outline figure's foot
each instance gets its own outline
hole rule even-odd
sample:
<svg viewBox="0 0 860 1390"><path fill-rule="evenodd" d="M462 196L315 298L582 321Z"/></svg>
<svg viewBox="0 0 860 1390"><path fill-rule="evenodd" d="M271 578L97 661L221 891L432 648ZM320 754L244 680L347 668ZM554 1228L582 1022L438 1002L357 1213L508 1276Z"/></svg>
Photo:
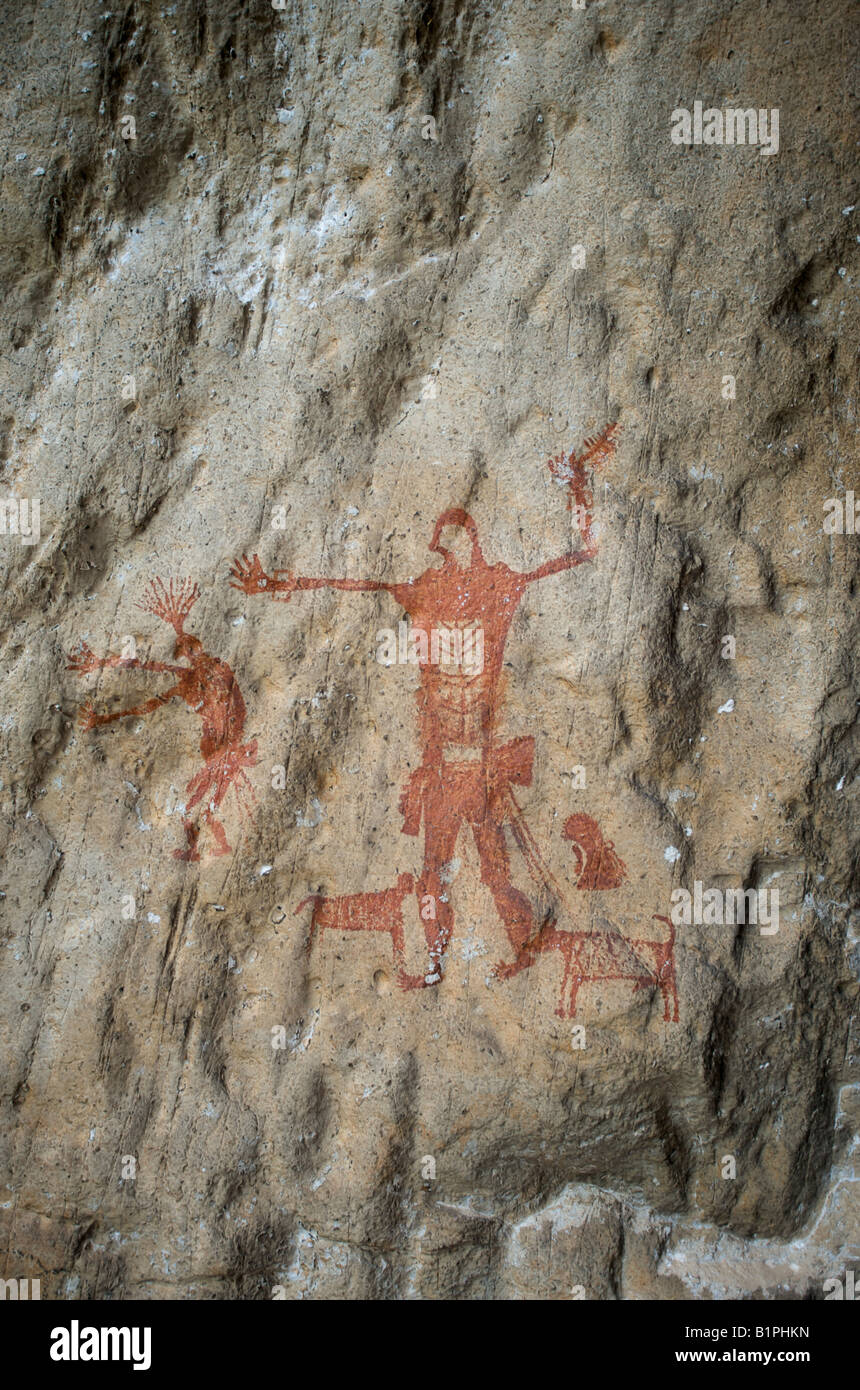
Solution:
<svg viewBox="0 0 860 1390"><path fill-rule="evenodd" d="M173 857L178 860L186 862L198 862L201 857L197 849L192 846L182 850L177 849L173 851Z"/></svg>
<svg viewBox="0 0 860 1390"><path fill-rule="evenodd" d="M431 987L441 982L442 977L439 972L435 971L424 976L408 974L403 968L397 972L397 983L399 988L405 991Z"/></svg>
<svg viewBox="0 0 860 1390"><path fill-rule="evenodd" d="M215 858L224 856L233 852L229 844L225 840L224 844L216 844L215 848L211 850L210 857Z"/></svg>

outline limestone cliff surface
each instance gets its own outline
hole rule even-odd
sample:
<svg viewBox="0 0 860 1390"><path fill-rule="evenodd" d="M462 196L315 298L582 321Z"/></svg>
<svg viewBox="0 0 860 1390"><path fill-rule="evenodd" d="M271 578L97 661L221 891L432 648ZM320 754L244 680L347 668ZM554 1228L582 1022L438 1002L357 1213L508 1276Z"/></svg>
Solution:
<svg viewBox="0 0 860 1390"><path fill-rule="evenodd" d="M0 1260L4 1277L41 1277L43 1298L815 1298L860 1257L857 1165L859 1080L857 539L848 494L857 491L857 32L848 1L652 0L358 0L9 1L2 7L2 498L39 502L39 538L2 534ZM456 616L487 621L483 671L430 672L400 658L400 622L449 622L453 608L431 576L450 561L429 547L446 508L474 519L442 533L459 572ZM675 110L779 111L778 147L674 142ZM675 891L779 893L778 930L715 920L668 925ZM587 515L577 510L569 463L614 422L613 447L585 464ZM515 586L549 562L593 547L593 557ZM378 660L384 631L395 634L394 660Z"/></svg>

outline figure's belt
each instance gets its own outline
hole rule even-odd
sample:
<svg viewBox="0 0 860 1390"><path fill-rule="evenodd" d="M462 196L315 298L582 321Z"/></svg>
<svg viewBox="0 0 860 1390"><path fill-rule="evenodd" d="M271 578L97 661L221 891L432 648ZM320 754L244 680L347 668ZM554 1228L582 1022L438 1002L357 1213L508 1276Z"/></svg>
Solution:
<svg viewBox="0 0 860 1390"><path fill-rule="evenodd" d="M448 744L442 750L442 763L446 768L466 763L473 769L477 763L484 765L491 780L499 785L508 782L521 785L530 785L531 781L534 750L534 737L518 737L504 744L492 744L487 748Z"/></svg>
<svg viewBox="0 0 860 1390"><path fill-rule="evenodd" d="M448 745L442 751L442 757L444 762L480 762L483 755L483 750L480 746Z"/></svg>

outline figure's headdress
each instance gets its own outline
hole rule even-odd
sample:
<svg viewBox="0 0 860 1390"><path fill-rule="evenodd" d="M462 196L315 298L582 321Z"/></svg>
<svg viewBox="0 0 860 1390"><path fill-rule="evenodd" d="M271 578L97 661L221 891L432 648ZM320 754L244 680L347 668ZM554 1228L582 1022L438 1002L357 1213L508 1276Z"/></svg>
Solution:
<svg viewBox="0 0 860 1390"><path fill-rule="evenodd" d="M441 531L447 526L458 527L466 530L471 540L473 556L481 556L481 549L478 540L477 526L471 515L461 508L451 508L444 511L437 520L429 547L432 551L445 555L449 554L448 549L440 544Z"/></svg>
<svg viewBox="0 0 860 1390"><path fill-rule="evenodd" d="M178 636L183 633L184 623L200 594L199 585L189 580L176 581L170 580L167 587L160 578L152 578L142 600L137 606L143 611L150 612L172 626Z"/></svg>

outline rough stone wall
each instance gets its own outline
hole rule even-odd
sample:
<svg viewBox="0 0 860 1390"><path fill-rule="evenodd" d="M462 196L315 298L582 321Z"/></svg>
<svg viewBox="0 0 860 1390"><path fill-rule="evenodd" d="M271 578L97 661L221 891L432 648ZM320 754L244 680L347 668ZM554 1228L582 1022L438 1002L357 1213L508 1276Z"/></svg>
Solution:
<svg viewBox="0 0 860 1390"><path fill-rule="evenodd" d="M48 1298L810 1298L860 1256L856 1163L860 1088L857 998L857 535L825 532L825 502L857 487L857 29L848 2L742 1L384 0L173 0L9 0L0 14L2 85L3 498L40 499L39 542L2 535L2 1104L0 1246L5 1277L39 1277ZM618 445L593 481L596 558L528 586L511 624L494 708L499 739L535 738L533 777L515 791L559 899L533 884L508 823L509 877L549 929L581 933L592 968L565 1018L564 949L546 949L510 980L492 972L515 953L468 821L444 873L454 923L439 984L402 991L390 932L318 930L307 951L311 896L379 892L423 871L424 833L404 836L398 798L422 758L417 667L377 661L377 633L404 618L392 593L322 588L269 598L229 587L230 563L243 553L293 575L405 582L439 563L427 546L444 507L471 513L488 563L526 573L582 544L568 494L545 465L617 420ZM196 863L175 859L202 766L200 700L227 698L221 666L204 692L92 729L85 715L143 706L175 679L129 662L173 663L182 628L140 608L152 577L200 585L184 630L233 672L246 708L242 775L223 769L225 856L204 825ZM626 942L659 936L673 889L778 888L780 930L693 922L676 929L677 1023L656 980L607 979L597 966ZM780 110L779 149L673 143L671 112L694 105ZM576 890L569 815L592 816L627 870L615 889ZM430 970L418 898L403 902L406 976ZM67 670L82 642L115 665Z"/></svg>

